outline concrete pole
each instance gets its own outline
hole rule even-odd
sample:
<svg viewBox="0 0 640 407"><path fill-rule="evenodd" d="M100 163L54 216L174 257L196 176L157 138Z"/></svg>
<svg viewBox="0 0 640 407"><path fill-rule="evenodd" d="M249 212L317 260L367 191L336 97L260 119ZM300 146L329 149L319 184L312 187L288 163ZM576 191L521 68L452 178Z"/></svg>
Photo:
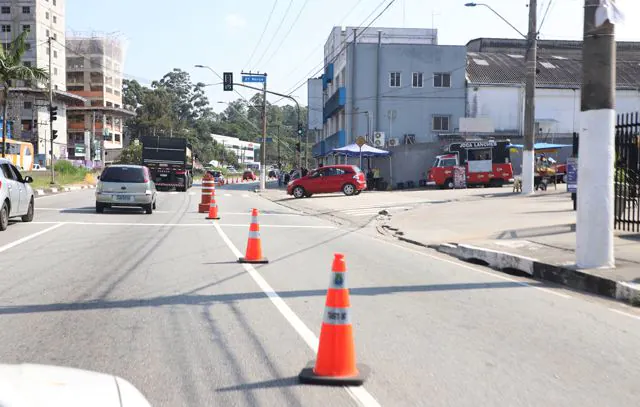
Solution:
<svg viewBox="0 0 640 407"><path fill-rule="evenodd" d="M51 113L53 106L53 87L52 80L53 82L52 61L53 50L52 47L52 37L48 37L49 59L49 82L48 86L49 94L49 106L50 118L49 123L50 143L51 175L51 179L50 183L55 185L54 153L53 123L53 121L51 118ZM7 120L6 116L3 119L6 126Z"/></svg>
<svg viewBox="0 0 640 407"><path fill-rule="evenodd" d="M261 155L261 159L260 186L259 187L261 191L266 190L266 159L267 137L267 103L266 99L267 93L267 73L264 74L265 79L263 85L263 89L262 126L262 136Z"/></svg>
<svg viewBox="0 0 640 407"><path fill-rule="evenodd" d="M535 163L534 151L535 137L535 95L536 79L537 57L537 0L530 0L529 7L529 27L527 43L526 72L525 101L525 114L524 137L523 159L522 170L522 195L529 195L534 193L534 185Z"/></svg>
<svg viewBox="0 0 640 407"><path fill-rule="evenodd" d="M595 17L600 0L585 0L583 58L583 80L581 98L579 157L578 168L578 181L576 243L576 260L579 268L611 268L615 266L614 247L614 172L615 150L615 126L616 48L613 24L608 20L602 25L596 28Z"/></svg>

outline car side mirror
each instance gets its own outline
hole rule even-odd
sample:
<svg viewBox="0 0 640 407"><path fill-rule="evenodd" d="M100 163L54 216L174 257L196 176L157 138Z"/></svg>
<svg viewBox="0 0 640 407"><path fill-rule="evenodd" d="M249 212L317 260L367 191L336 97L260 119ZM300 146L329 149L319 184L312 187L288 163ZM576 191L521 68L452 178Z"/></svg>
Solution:
<svg viewBox="0 0 640 407"><path fill-rule="evenodd" d="M25 183L31 183L33 182L33 178L30 176L25 176L23 180L24 180Z"/></svg>

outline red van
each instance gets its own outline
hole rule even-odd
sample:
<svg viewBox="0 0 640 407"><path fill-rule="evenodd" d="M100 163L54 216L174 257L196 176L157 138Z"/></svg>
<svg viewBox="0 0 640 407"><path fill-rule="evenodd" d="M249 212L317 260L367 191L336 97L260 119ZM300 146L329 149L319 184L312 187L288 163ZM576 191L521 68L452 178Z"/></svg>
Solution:
<svg viewBox="0 0 640 407"><path fill-rule="evenodd" d="M353 165L333 165L315 169L306 176L290 181L287 187L287 194L292 195L296 198L310 197L314 194L325 193L343 192L346 196L357 195L366 187L366 181L365 176L361 169Z"/></svg>

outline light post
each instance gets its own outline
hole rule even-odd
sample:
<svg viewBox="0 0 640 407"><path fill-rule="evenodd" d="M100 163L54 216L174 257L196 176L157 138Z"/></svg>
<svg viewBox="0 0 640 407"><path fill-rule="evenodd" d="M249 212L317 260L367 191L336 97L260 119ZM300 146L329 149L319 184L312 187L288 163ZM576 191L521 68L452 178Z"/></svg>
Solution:
<svg viewBox="0 0 640 407"><path fill-rule="evenodd" d="M534 193L535 161L534 151L535 137L535 95L536 79L537 57L537 0L529 0L529 30L526 36L496 11L487 4L470 2L465 4L466 7L472 7L481 6L486 7L513 29L521 36L527 40L526 69L525 100L524 141L522 168L522 195L529 195Z"/></svg>

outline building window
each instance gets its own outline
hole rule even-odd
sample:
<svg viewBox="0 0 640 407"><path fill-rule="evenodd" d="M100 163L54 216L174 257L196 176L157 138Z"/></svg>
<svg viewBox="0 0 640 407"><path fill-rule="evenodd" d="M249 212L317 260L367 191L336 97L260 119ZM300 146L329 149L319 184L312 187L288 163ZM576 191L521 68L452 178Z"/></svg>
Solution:
<svg viewBox="0 0 640 407"><path fill-rule="evenodd" d="M29 42L25 43L25 49L28 50L26 51L31 50L31 43L27 43Z"/></svg>
<svg viewBox="0 0 640 407"><path fill-rule="evenodd" d="M1 13L4 14L10 14L11 12L11 10L9 6L2 6L1 9Z"/></svg>
<svg viewBox="0 0 640 407"><path fill-rule="evenodd" d="M57 16L54 15L53 18L53 23L57 23Z"/></svg>
<svg viewBox="0 0 640 407"><path fill-rule="evenodd" d="M1 26L1 30L4 34L5 33L11 32L11 25L3 25Z"/></svg>
<svg viewBox="0 0 640 407"><path fill-rule="evenodd" d="M57 33L53 33L53 39L56 40L57 40Z"/></svg>
<svg viewBox="0 0 640 407"><path fill-rule="evenodd" d="M25 14L30 14L31 12L30 6L23 6L22 9L22 13Z"/></svg>
<svg viewBox="0 0 640 407"><path fill-rule="evenodd" d="M32 109L33 105L34 104L30 101L24 101L23 106L24 109L28 110Z"/></svg>
<svg viewBox="0 0 640 407"><path fill-rule="evenodd" d="M449 131L450 127L450 117L448 116L433 116L433 124L432 129L435 131Z"/></svg>
<svg viewBox="0 0 640 407"><path fill-rule="evenodd" d="M46 12L45 14L45 18L48 20L50 18L49 13L50 12Z"/></svg>
<svg viewBox="0 0 640 407"><path fill-rule="evenodd" d="M31 30L31 26L29 25L23 25L22 27L23 31L28 32L32 31Z"/></svg>
<svg viewBox="0 0 640 407"><path fill-rule="evenodd" d="M56 6L57 4L57 0L53 0L53 5Z"/></svg>
<svg viewBox="0 0 640 407"><path fill-rule="evenodd" d="M56 75L58 74L58 69L59 68L55 67L53 69L53 74Z"/></svg>
<svg viewBox="0 0 640 407"><path fill-rule="evenodd" d="M46 54L49 55L50 53L50 47L47 47L46 50Z"/></svg>
<svg viewBox="0 0 640 407"><path fill-rule="evenodd" d="M400 87L401 85L401 73L399 72L391 72L390 75L390 79L389 86L392 87Z"/></svg>
<svg viewBox="0 0 640 407"><path fill-rule="evenodd" d="M54 50L53 53L53 57L55 58L59 57L58 56L57 50Z"/></svg>
<svg viewBox="0 0 640 407"><path fill-rule="evenodd" d="M423 73L421 72L414 72L412 75L412 87L415 88L422 88L423 86Z"/></svg>
<svg viewBox="0 0 640 407"><path fill-rule="evenodd" d="M434 74L434 87L442 87L446 88L451 87L451 75L448 73L438 73Z"/></svg>
<svg viewBox="0 0 640 407"><path fill-rule="evenodd" d="M23 61L23 66L27 67L31 67L32 65L31 61Z"/></svg>
<svg viewBox="0 0 640 407"><path fill-rule="evenodd" d="M46 33L46 37L49 38L50 36L50 32L47 28Z"/></svg>

